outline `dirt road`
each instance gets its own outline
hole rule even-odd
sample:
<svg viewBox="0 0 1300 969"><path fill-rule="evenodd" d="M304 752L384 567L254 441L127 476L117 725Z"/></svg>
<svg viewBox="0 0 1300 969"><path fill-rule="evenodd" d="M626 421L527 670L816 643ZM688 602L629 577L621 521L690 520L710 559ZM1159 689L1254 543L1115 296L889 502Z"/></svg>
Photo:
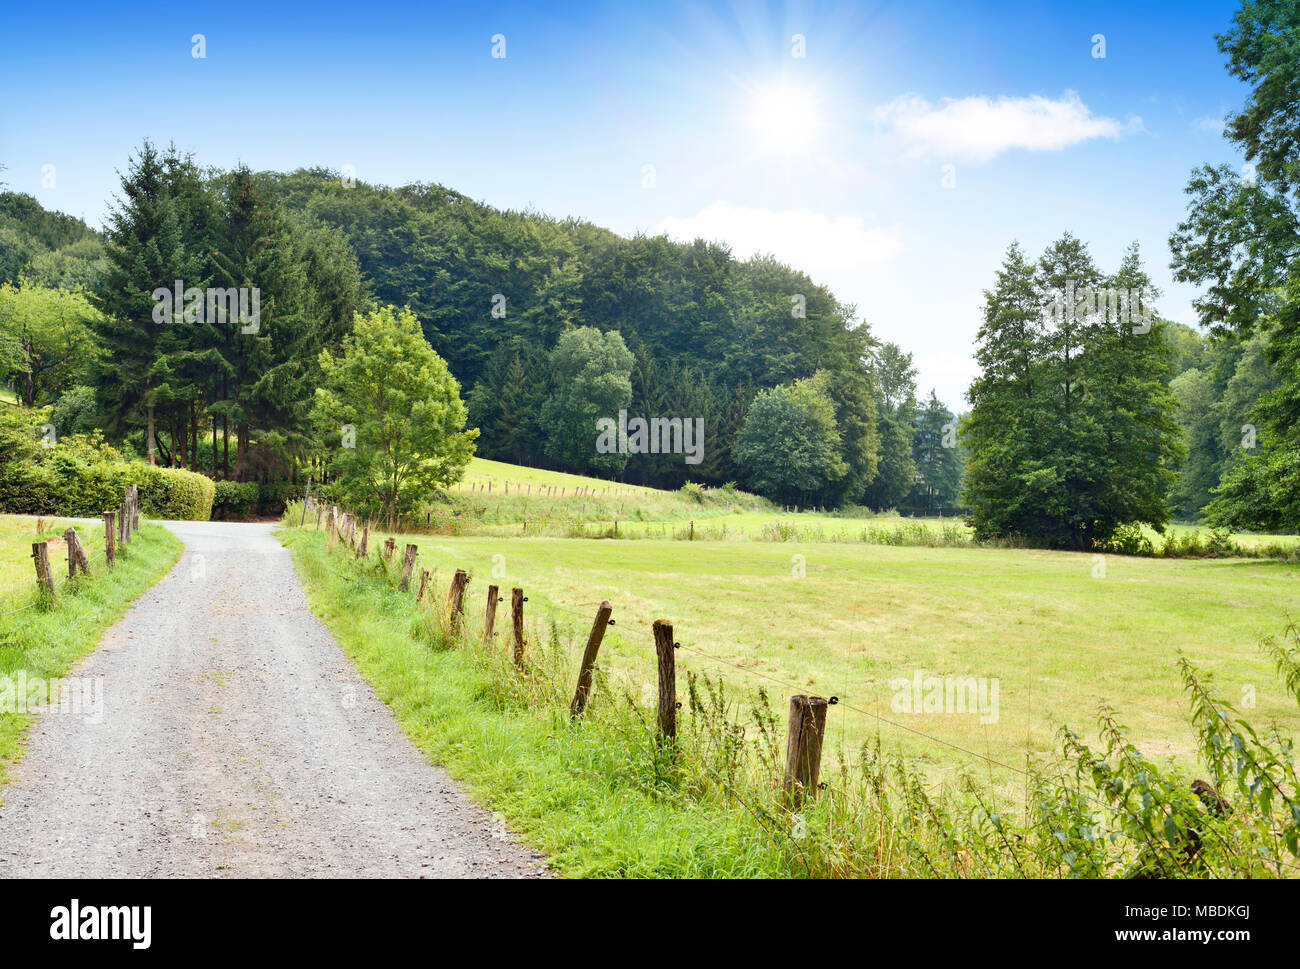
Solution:
<svg viewBox="0 0 1300 969"><path fill-rule="evenodd" d="M503 824L467 800L443 771L427 763L308 607L299 579L268 524L167 523L187 547L179 564L107 632L98 650L72 671L86 701L78 712L49 710L37 718L12 781L0 790L0 876L117 877L333 876L524 877L546 874L537 855L516 843ZM96 682L102 682L102 710L93 705Z"/></svg>

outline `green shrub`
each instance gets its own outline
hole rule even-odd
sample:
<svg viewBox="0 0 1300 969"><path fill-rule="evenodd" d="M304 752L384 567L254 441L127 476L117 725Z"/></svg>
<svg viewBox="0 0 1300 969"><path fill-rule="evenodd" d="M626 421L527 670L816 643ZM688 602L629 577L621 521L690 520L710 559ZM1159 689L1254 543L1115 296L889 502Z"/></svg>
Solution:
<svg viewBox="0 0 1300 969"><path fill-rule="evenodd" d="M680 492L684 497L692 499L698 503L703 504L705 499L705 490L702 484L688 481L681 486Z"/></svg>
<svg viewBox="0 0 1300 969"><path fill-rule="evenodd" d="M1141 525L1134 523L1126 523L1118 526L1107 540L1098 544L1098 550L1116 554L1150 556L1154 554L1154 547L1152 542L1142 529Z"/></svg>
<svg viewBox="0 0 1300 969"><path fill-rule="evenodd" d="M215 494L215 482L203 475L182 469L153 467L145 464L126 465L128 478L133 473L139 486L141 511L151 519L210 520Z"/></svg>
<svg viewBox="0 0 1300 969"><path fill-rule="evenodd" d="M252 516L257 509L259 497L259 485L255 482L240 482L218 481L214 483L213 520L241 520Z"/></svg>
<svg viewBox="0 0 1300 969"><path fill-rule="evenodd" d="M0 408L0 512L71 517L97 517L118 507L129 484L139 485L141 512L151 518L206 520L210 517L214 492L212 481L201 475L180 469L153 467L139 461L127 461L121 453L106 444L98 431L61 437L51 447L42 445L40 429L49 419L49 408L35 411Z"/></svg>

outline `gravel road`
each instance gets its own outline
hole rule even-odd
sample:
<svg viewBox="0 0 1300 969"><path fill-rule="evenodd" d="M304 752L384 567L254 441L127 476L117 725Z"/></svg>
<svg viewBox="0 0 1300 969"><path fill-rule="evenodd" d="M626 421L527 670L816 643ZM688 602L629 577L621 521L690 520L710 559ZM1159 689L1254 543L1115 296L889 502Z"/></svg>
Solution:
<svg viewBox="0 0 1300 969"><path fill-rule="evenodd" d="M35 718L23 757L0 796L0 877L251 877L266 876L527 877L547 874L541 857L515 842L503 824L469 801L442 770L427 763L308 607L297 573L267 524L164 523L187 547L177 567L143 596L71 675L92 686L102 676L102 716L51 709Z"/></svg>

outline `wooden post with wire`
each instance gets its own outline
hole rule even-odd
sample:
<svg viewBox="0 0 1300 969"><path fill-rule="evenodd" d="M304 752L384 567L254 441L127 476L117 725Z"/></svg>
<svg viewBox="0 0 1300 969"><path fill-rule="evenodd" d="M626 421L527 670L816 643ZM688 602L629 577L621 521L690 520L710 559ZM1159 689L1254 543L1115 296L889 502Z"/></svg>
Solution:
<svg viewBox="0 0 1300 969"><path fill-rule="evenodd" d="M64 534L64 538L68 554L68 566L69 578L73 578L79 567L83 575L88 573L88 559L84 549L74 528L69 527Z"/></svg>
<svg viewBox="0 0 1300 969"><path fill-rule="evenodd" d="M105 551L107 565L112 566L115 562L115 524L113 512L108 512L103 515L105 530Z"/></svg>
<svg viewBox="0 0 1300 969"><path fill-rule="evenodd" d="M491 584L488 588L483 639L485 643L490 643L494 637L494 627L497 604L500 600L498 586Z"/></svg>
<svg viewBox="0 0 1300 969"><path fill-rule="evenodd" d="M466 586L469 580L468 574L463 569L456 569L448 592L447 607L450 625L453 633L459 630L460 625L463 614L463 603Z"/></svg>
<svg viewBox="0 0 1300 969"><path fill-rule="evenodd" d="M524 654L524 609L523 604L527 601L523 594L522 588L515 587L512 591L513 648L513 661L516 666L522 667Z"/></svg>
<svg viewBox="0 0 1300 969"><path fill-rule="evenodd" d="M396 543L394 538L390 537L384 541L382 556L386 563L391 563L392 557L395 551L395 547Z"/></svg>
<svg viewBox="0 0 1300 969"><path fill-rule="evenodd" d="M416 598L417 603L422 601L424 597L430 576L430 572L426 569L422 569L420 582Z"/></svg>
<svg viewBox="0 0 1300 969"><path fill-rule="evenodd" d="M676 733L676 714L677 706L675 676L675 644L672 624L665 620L659 619L652 624L658 663L658 729L661 740L675 741Z"/></svg>
<svg viewBox="0 0 1300 969"><path fill-rule="evenodd" d="M798 695L792 697L790 702L787 753L784 781L784 793L788 805L795 809L806 799L815 797L819 780L820 762L828 703L828 699L812 696Z"/></svg>
<svg viewBox="0 0 1300 969"><path fill-rule="evenodd" d="M47 543L43 541L32 543L32 556L35 568L37 585L45 589L52 601L56 598L53 579L50 568Z"/></svg>
<svg viewBox="0 0 1300 969"><path fill-rule="evenodd" d="M357 551L356 557L362 559L367 556L368 546L369 525L363 526L362 536Z"/></svg>
<svg viewBox="0 0 1300 969"><path fill-rule="evenodd" d="M582 659L577 683L570 710L572 718L576 719L581 716L589 700L595 662L608 624L613 621L610 617L612 612L612 605L607 601L602 601L598 608Z"/></svg>
<svg viewBox="0 0 1300 969"><path fill-rule="evenodd" d="M417 546L413 544L407 544L405 550L398 588L404 593L408 590L412 572L418 552Z"/></svg>

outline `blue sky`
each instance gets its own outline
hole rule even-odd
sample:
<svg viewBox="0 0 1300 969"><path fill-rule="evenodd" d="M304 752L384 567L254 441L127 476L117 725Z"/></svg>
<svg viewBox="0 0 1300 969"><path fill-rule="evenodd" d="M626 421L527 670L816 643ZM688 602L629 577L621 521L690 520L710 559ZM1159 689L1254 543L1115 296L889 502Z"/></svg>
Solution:
<svg viewBox="0 0 1300 969"><path fill-rule="evenodd" d="M1129 241L1139 241L1167 317L1192 324L1191 289L1169 279L1167 235L1184 213L1187 173L1201 162L1244 162L1222 139L1218 123L1244 100L1246 88L1227 74L1213 37L1229 25L1235 2L1053 4L1028 2L448 4L372 2L361 4L9 4L0 17L0 179L51 206L100 224L128 155L146 137L192 151L202 164L277 169L355 165L357 178L376 183L438 182L495 205L578 216L628 235L638 230L724 239L741 255L770 250L854 304L878 336L914 353L923 394L933 386L950 406L962 407L983 294L1008 243L1017 238L1034 255L1067 228L1089 242L1103 269L1114 268ZM206 57L192 57L194 34L203 34ZM1105 58L1093 57L1095 34L1105 35ZM497 34L505 37L505 58L491 56Z"/></svg>

